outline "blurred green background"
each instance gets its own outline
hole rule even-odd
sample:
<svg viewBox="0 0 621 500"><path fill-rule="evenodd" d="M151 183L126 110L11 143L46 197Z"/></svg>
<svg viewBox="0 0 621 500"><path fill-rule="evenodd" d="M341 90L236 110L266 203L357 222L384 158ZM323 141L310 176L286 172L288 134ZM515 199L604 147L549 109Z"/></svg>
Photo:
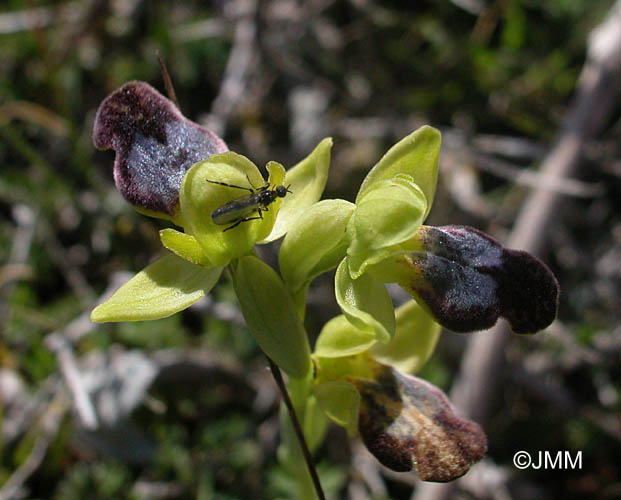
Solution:
<svg viewBox="0 0 621 500"><path fill-rule="evenodd" d="M162 252L157 231L167 224L136 214L113 187L112 152L97 152L90 141L94 114L103 97L130 79L144 80L165 92L156 53L166 60L184 115L218 132L233 150L261 165L272 159L292 167L324 136L334 136L333 162L325 196L352 200L363 177L390 145L424 123L444 132L439 190L428 224L470 224L502 239L532 186L517 179L520 172L536 168L557 135L585 60L587 36L614 4L609 0L475 0L392 2L365 0L163 2L134 0L49 2L6 0L0 4L0 481L3 498L56 499L292 499L288 476L277 466L278 396L261 354L244 328L229 281L222 280L208 299L171 318L155 322L90 325L87 314L104 291L114 288ZM604 133L589 143L575 192L563 198L563 208L546 234L549 251L541 256L556 273L563 289L559 320L545 333L512 341L507 356L502 399L494 403L494 416L486 429L491 449L484 465L489 488L483 496L465 482L454 498L605 499L621 498L621 354L621 124L618 106ZM320 472L331 499L408 499L415 476L388 472L336 427L318 455ZM444 332L438 349L421 375L448 391L459 364L466 337ZM582 470L517 470L512 464L513 453L522 450L583 451ZM312 339L336 310L330 276L323 276L311 288L307 326ZM90 393L92 407L74 402L76 390ZM67 387L72 368L80 371L81 388ZM262 256L274 263L277 248L270 248Z"/></svg>

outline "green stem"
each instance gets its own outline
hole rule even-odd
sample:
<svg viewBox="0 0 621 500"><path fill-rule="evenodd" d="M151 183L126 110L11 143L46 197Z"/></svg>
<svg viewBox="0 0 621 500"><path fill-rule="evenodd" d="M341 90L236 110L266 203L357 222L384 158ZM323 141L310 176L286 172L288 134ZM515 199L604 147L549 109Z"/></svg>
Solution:
<svg viewBox="0 0 621 500"><path fill-rule="evenodd" d="M280 391L284 402L290 416L293 428L297 437L310 475L319 500L326 500L311 454L306 441L299 421L283 379L280 369L270 358L266 356L268 360L273 376Z"/></svg>

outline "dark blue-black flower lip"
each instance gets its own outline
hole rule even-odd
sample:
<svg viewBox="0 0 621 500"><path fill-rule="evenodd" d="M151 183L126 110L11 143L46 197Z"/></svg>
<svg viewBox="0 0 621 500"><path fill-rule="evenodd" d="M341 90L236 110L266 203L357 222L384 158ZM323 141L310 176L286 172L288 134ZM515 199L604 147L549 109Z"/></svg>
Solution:
<svg viewBox="0 0 621 500"><path fill-rule="evenodd" d="M549 326L556 317L560 291L558 283L552 272L541 260L523 251L506 249L485 233L466 226L446 226L440 227L422 226L419 230L423 251L405 253L393 257L395 262L406 269L400 282L444 327L456 332L468 332L486 329L494 325L499 317L507 319L513 331L519 334L532 334Z"/></svg>
<svg viewBox="0 0 621 500"><path fill-rule="evenodd" d="M132 205L154 215L175 216L178 206L181 182L187 170L195 163L217 153L228 151L226 144L212 132L185 118L173 103L145 82L132 81L113 92L102 102L96 114L93 135L94 145L99 149L115 149L114 177L117 188Z"/></svg>

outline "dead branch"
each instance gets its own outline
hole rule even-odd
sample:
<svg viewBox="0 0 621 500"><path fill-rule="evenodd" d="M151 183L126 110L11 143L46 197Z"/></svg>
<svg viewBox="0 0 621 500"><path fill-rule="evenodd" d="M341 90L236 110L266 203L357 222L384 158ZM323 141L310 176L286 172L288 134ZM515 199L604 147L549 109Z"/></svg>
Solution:
<svg viewBox="0 0 621 500"><path fill-rule="evenodd" d="M64 379L73 397L74 406L82 424L86 429L95 429L98 425L97 415L77 365L72 346L62 334L58 333L52 333L45 338L45 345L55 353Z"/></svg>
<svg viewBox="0 0 621 500"><path fill-rule="evenodd" d="M202 121L204 126L219 136L223 136L229 119L234 108L240 101L248 83L248 79L253 66L258 58L256 47L257 21L256 23L257 4L256 0L237 0L236 4L238 17L233 40L233 46L230 53L219 93L213 102L210 114Z"/></svg>
<svg viewBox="0 0 621 500"><path fill-rule="evenodd" d="M0 269L0 286L2 286L0 296L0 316L4 322L9 320L9 309L7 300L10 296L14 287L15 281L7 278L7 273L17 277L27 271L27 262L34 236L35 227L38 217L36 213L27 205L20 204L14 207L13 214L17 224L15 235L13 239L11 251L8 263ZM22 273L14 273L21 268ZM9 271L13 268L13 272Z"/></svg>
<svg viewBox="0 0 621 500"><path fill-rule="evenodd" d="M62 401L62 397L59 396L51 403L43 417L41 424L40 435L36 440L29 455L7 480L0 490L0 500L9 500L18 498L24 484L38 468L44 460L47 450L57 434L60 424L67 408Z"/></svg>

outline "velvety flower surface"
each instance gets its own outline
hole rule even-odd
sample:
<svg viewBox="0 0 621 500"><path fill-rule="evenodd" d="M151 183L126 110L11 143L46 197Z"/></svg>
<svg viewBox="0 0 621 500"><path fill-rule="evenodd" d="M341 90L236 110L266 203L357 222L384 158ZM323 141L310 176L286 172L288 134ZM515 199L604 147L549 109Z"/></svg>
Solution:
<svg viewBox="0 0 621 500"><path fill-rule="evenodd" d="M443 392L436 387L419 378L402 374L387 365L377 365L374 380L352 379L361 397L358 427L365 445L381 463L393 470L403 472L415 469L421 480L440 482L453 480L466 473L469 468L483 457L487 450L487 440L479 424L459 418Z"/></svg>
<svg viewBox="0 0 621 500"><path fill-rule="evenodd" d="M368 450L385 466L395 471L404 472L415 469L418 476L425 481L443 482L453 480L465 474L470 467L484 456L487 450L487 440L480 426L475 423L457 416L454 409L443 392L431 384L417 377L401 373L392 367L376 361L368 352L336 359L332 358L315 358L320 373L315 388L315 395L327 415L352 433L358 432Z"/></svg>
<svg viewBox="0 0 621 500"><path fill-rule="evenodd" d="M421 368L432 354L440 332L440 326L414 301L410 301L396 309L395 335L388 343L377 342L371 332L358 329L343 315L333 318L324 326L315 346L314 358L316 370L314 393L319 405L330 419L347 429L350 435L359 434L368 450L383 464L393 470L402 472L414 469L422 480L441 482L455 479L466 473L470 467L484 456L487 446L485 434L477 424L458 416L442 391L431 384L412 375Z"/></svg>
<svg viewBox="0 0 621 500"><path fill-rule="evenodd" d="M489 236L475 229L463 226L430 227L422 225L431 207L435 191L440 143L440 132L430 127L422 127L391 148L388 152L368 174L359 191L354 209L350 210L346 230L347 252L337 269L335 284L337 301L346 318L359 330L372 332L376 341L386 343L392 338L391 306L383 283L397 283L407 290L441 325L455 332L470 332L491 328L501 316L507 319L513 331L520 334L531 334L548 327L557 315L559 287L554 275L544 263L526 252L506 249Z"/></svg>
<svg viewBox="0 0 621 500"><path fill-rule="evenodd" d="M312 391L326 415L353 435L358 433L369 450L381 463L398 472L415 469L421 480L446 482L458 478L486 454L486 437L478 424L458 417L441 389L413 376L434 351L441 325L456 332L470 332L491 327L501 317L506 318L515 333L534 333L547 327L556 317L559 289L556 278L543 262L525 252L506 249L486 234L465 226L432 227L421 225L431 209L436 187L440 139L439 131L424 126L394 145L367 175L353 204L326 199L311 209L286 237L280 251L280 264L284 279L294 295L304 296L310 281L319 273L335 267L335 296L342 313L325 324L315 345L314 358L317 373ZM385 283L398 283L415 298L395 310Z"/></svg>
<svg viewBox="0 0 621 500"><path fill-rule="evenodd" d="M178 205L181 182L188 169L197 162L217 153L228 151L226 144L212 132L185 118L173 103L145 82L133 81L124 85L107 97L101 104L97 112L94 125L93 140L97 149L115 149L114 178L118 189L127 200L138 209L150 215L174 219Z"/></svg>
<svg viewBox="0 0 621 500"><path fill-rule="evenodd" d="M415 238L420 244L419 250L394 254L376 267L375 272L385 280L397 282L407 290L445 327L456 332L468 332L490 328L501 316L507 319L513 331L519 334L533 334L545 328L556 318L559 294L559 285L553 274L543 262L527 252L506 249L486 234L473 228L464 226L444 226L440 227L420 226Z"/></svg>
<svg viewBox="0 0 621 500"><path fill-rule="evenodd" d="M422 127L393 146L367 175L353 204L344 200L319 200L325 186L330 159L331 139L324 139L309 156L287 171L277 162L268 163L269 180L265 184L258 168L247 158L229 151L219 137L184 118L172 103L144 82L129 82L104 100L98 111L93 134L96 147L115 149L114 179L122 194L142 213L174 220L184 231L169 228L160 232L163 245L173 252L148 266L91 313L94 321L131 321L161 318L184 309L209 292L227 265L246 321L261 349L288 374L292 398L313 448L319 444L329 418L361 438L378 460L395 471L415 470L425 481L448 481L461 476L486 453L486 438L478 424L459 418L441 390L413 375L433 353L442 326L461 333L490 327L500 316L507 319L516 333L533 333L550 325L556 314L559 290L554 276L542 262L527 253L506 249L481 231L461 226L423 227L435 195L441 138L437 129ZM308 286L315 277L336 267L335 297L343 313L325 324L316 343L312 360L303 323ZM291 194L250 215L262 215L225 229L211 214L259 189L272 189L282 184ZM254 244L274 240L285 235L278 257L282 279L273 268L253 255ZM398 283L415 298L395 310L385 283ZM296 470L300 460L288 446L289 465ZM291 433L284 427L284 443Z"/></svg>
<svg viewBox="0 0 621 500"><path fill-rule="evenodd" d="M252 255L254 245L280 239L321 196L327 179L332 141L324 138L309 156L287 171L277 162L269 162L266 167L269 176L266 182L257 166L246 157L227 150L225 143L213 133L185 118L172 102L144 82L129 82L108 96L97 110L93 135L95 146L101 149L113 148L115 152L114 179L119 191L139 211L148 215L170 219L184 230L169 228L160 231L161 243L172 252L160 258L136 275L92 311L91 318L95 322L153 320L171 315L189 307L212 289L225 266L229 266L242 311L253 335L266 354L292 377L306 378L312 369L307 336L292 300L275 270ZM279 186L287 186L287 196L270 199L268 203L258 202L255 195L275 190ZM212 215L231 203L242 208L223 224Z"/></svg>

